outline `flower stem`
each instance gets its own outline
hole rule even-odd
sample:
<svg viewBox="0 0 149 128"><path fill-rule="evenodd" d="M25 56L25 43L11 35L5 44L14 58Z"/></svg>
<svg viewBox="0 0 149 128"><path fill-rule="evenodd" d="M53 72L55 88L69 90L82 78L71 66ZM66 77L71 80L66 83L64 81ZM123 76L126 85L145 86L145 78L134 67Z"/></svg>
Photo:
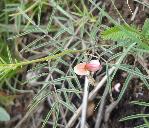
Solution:
<svg viewBox="0 0 149 128"><path fill-rule="evenodd" d="M85 128L86 116L87 107L88 95L89 79L88 81L87 75L86 77L85 75L85 80L84 93L82 107L83 109L82 110L81 123L81 127L79 128Z"/></svg>

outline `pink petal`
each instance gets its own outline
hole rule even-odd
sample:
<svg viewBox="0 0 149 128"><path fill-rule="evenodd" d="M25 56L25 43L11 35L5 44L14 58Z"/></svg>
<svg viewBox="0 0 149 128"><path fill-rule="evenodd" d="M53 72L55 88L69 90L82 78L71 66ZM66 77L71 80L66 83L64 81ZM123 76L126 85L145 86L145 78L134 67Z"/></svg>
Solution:
<svg viewBox="0 0 149 128"><path fill-rule="evenodd" d="M101 65L99 61L100 60L92 60L87 64L86 65L86 69L89 71L95 72L96 71L100 69L101 69Z"/></svg>
<svg viewBox="0 0 149 128"><path fill-rule="evenodd" d="M86 68L86 63L79 63L81 64L77 64L74 68L74 72L78 75L88 75L89 74L88 70L86 70L85 66Z"/></svg>

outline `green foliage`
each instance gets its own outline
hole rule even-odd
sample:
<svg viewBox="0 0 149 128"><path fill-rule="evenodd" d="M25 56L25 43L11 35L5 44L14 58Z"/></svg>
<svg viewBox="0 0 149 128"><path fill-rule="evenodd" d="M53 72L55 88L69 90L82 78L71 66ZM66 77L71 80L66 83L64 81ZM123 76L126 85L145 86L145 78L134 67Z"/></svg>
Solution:
<svg viewBox="0 0 149 128"><path fill-rule="evenodd" d="M0 43L1 47L0 52L4 54L1 54L0 57L0 81L4 80L5 78L12 77L16 72L16 70L18 66L16 65L10 65L13 63L17 63L17 60L15 59L13 59L12 54L9 49L7 45L3 43Z"/></svg>
<svg viewBox="0 0 149 128"><path fill-rule="evenodd" d="M56 59L61 56L63 56L70 53L75 53L80 52L85 50L66 50L63 52L58 54L52 55L54 56L49 56L42 58L29 61L26 61L18 62L15 60L13 61L10 55L10 53L8 49L8 54L9 62L4 61L1 57L0 60L0 73L1 71L0 76L0 80L3 80L5 78L9 78L7 77L11 75L19 69L26 65L35 63L40 62L46 61L54 59Z"/></svg>
<svg viewBox="0 0 149 128"><path fill-rule="evenodd" d="M142 28L142 34L147 38L149 38L149 19L146 19Z"/></svg>
<svg viewBox="0 0 149 128"><path fill-rule="evenodd" d="M133 26L125 25L117 25L113 27L107 29L101 33L101 37L105 40L121 41L129 41L130 43L135 42L136 42L139 48L146 49L148 50L149 48L149 43L148 45L149 37L149 29L148 31L149 23L149 19L145 19L147 20L145 21L141 31Z"/></svg>
<svg viewBox="0 0 149 128"><path fill-rule="evenodd" d="M144 124L139 125L134 128L141 128L139 127L143 128L144 126L144 128L148 127L149 128L149 123L147 119L149 116L149 114L137 114L133 115L127 116L119 120L122 121L131 120L141 118L145 119L144 120ZM132 101L131 103L137 105L144 107L149 107L149 103L145 102L136 101Z"/></svg>
<svg viewBox="0 0 149 128"><path fill-rule="evenodd" d="M138 30L133 27L134 26L122 25L118 25L120 26L116 26L109 28L101 33L101 37L105 40L121 41L128 40L133 40L133 38L128 34L130 33L132 35L137 36L135 37L140 38L140 35L138 34Z"/></svg>
<svg viewBox="0 0 149 128"><path fill-rule="evenodd" d="M57 126L58 122L62 115L60 110L63 109L72 113L76 110L75 105L71 102L71 98L75 95L80 99L80 93L82 93L82 90L80 82L77 76L73 71L73 67L74 63L83 61L84 57L84 54L80 54L81 52L85 52L90 49L91 44L82 36L87 33L88 39L92 41L91 34L94 35L95 40L98 27L100 24L100 17L95 27L91 26L90 28L94 30L94 34L85 31L87 30L85 27L87 23L93 21L92 17L91 12L84 7L83 15L78 19L74 19L71 13L65 10L65 6L61 6L58 1L52 0L50 2L46 0L43 1L39 0L28 4L22 2L16 6L14 4L13 8L10 4L9 10L7 7L7 13L11 14L11 21L7 25L1 24L2 29L0 32L11 32L11 36L7 36L8 41L17 41L17 39L22 39L28 37L30 38L30 34L36 35L35 37L31 38L32 42L27 42L27 44L21 42L21 47L20 54L28 53L32 55L39 55L43 53L45 54L44 57L38 57L38 59L34 59L21 61L15 61L15 58L9 59L13 61L2 62L0 65L0 69L4 72L0 75L1 80L3 80L13 71L17 72L17 71L25 66L29 65L33 68L27 72L36 72L39 74L35 76L31 76L31 78L24 81L23 85L32 81L37 80L35 85L39 83L39 85L35 90L37 90L36 94L29 106L28 114L35 110L41 103L48 99L52 100L51 101L49 111L46 116L42 127L44 127L50 119L53 123L53 127ZM45 20L42 14L42 10L45 14L44 8L46 11L47 8L51 8L51 12L48 12L48 21L44 24L41 22ZM81 29L81 36L75 32L76 26ZM81 44L83 38L87 47L82 48ZM38 82L41 77L46 77L47 80L42 79L42 81ZM48 73L43 73L45 67ZM74 59L74 62L68 61L70 59ZM19 92L23 92L28 90L19 90ZM89 15L85 21L87 12ZM53 120L53 114L55 114L55 118ZM32 19L37 18L36 22ZM16 28L11 27L16 25ZM55 23L52 23L54 19ZM8 85L10 86L12 85L7 83ZM31 65L36 65L35 67ZM80 21L77 23L76 21ZM56 89L53 91L51 90Z"/></svg>
<svg viewBox="0 0 149 128"><path fill-rule="evenodd" d="M9 121L10 120L10 116L4 108L0 107L0 113L1 117L0 115L0 121Z"/></svg>
<svg viewBox="0 0 149 128"><path fill-rule="evenodd" d="M145 102L133 101L130 103L137 105L148 107L149 107L149 103Z"/></svg>
<svg viewBox="0 0 149 128"><path fill-rule="evenodd" d="M131 54L135 56L140 55L141 52L141 58L142 56L143 58L142 53L148 53L149 47L149 24L149 19L146 19L142 28L142 30L136 28L136 27L128 25L129 24L121 25L120 25L111 17L103 10L99 7L97 7L95 3L91 0L89 1L100 10L102 14L108 18L115 26L110 28L107 28L105 31L101 32L101 35L102 39L107 40L117 41L117 44L108 49L105 50L101 55L106 53L110 56L109 61L118 58L119 61L120 56L124 55L124 52L126 52L126 53L125 57L129 54ZM124 64L121 64L122 62L113 66L115 66L117 68L125 71L128 72L128 75L123 86L121 91L117 100L120 101L125 92L128 87L130 81L134 75L140 77L146 87L149 88L149 85L147 79L149 79L149 77L146 75L144 76L140 69L132 67L132 66ZM131 115L123 118L119 121L133 120L131 119L143 118L144 120L144 124L134 127L137 128L144 128L149 127L149 124L147 120L145 119L149 117L149 114L137 114L135 115ZM113 53L113 49L117 48L118 47L124 48L124 49L128 47L135 42L136 44L138 45L136 45L128 51L123 51L120 53ZM139 102L133 102L136 104L143 106L148 106L148 103L143 102L137 103ZM109 79L112 81L115 75L116 70Z"/></svg>
<svg viewBox="0 0 149 128"><path fill-rule="evenodd" d="M117 41L118 44L121 44L120 42L122 42L122 46L124 48L129 48L129 46L135 42L136 42L135 49L132 48L133 50L129 52L130 53L135 56L136 55L134 54L139 55L139 52L135 50L138 49L141 51L142 49L149 50L149 42L148 44L149 38L148 34L149 32L149 21L147 18L141 30L141 31L133 26L123 25L117 25L113 27L109 28L101 33L101 36L104 40L108 40ZM128 75L123 86L118 98L117 101L120 101L125 92L128 87L130 81L134 75L140 78L143 82L145 86L149 89L149 85L148 81L149 77L146 75L144 75L138 67L136 67L126 64L111 64L114 66L119 68L117 69L120 69L128 73ZM149 117L149 114L144 114L140 113L142 114L138 114L127 116L119 120L122 121L131 120L136 119L143 118L144 120ZM110 61L113 59L118 58L124 54L123 52L121 53L122 52L112 55L109 60ZM148 103L144 102L140 102L134 101L136 102L131 102L137 105L142 105L140 106L148 107ZM148 120L144 121L144 124L140 125L141 128L142 127L148 127ZM136 126L136 128L140 127ZM115 75L114 73L113 78ZM108 48L111 49L113 48ZM127 51L127 55L128 53Z"/></svg>

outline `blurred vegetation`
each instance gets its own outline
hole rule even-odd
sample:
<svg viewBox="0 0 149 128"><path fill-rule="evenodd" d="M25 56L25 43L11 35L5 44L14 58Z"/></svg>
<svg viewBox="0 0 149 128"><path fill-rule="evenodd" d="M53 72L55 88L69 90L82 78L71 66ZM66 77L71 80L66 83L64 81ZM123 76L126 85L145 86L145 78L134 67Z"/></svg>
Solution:
<svg viewBox="0 0 149 128"><path fill-rule="evenodd" d="M0 26L0 107L0 114L2 114L4 118L0 118L1 121L5 121L10 120L10 117L4 108L7 108L19 94L28 93L35 93L34 97L29 106L28 116L34 112L43 101L47 101L48 107L45 115L40 118L40 127L44 128L49 120L53 123L52 126L56 128L63 117L65 111L65 118L74 114L82 100L83 79L74 73L73 68L77 63L88 61L95 58L100 60L104 67L102 73L108 75L106 86L109 86L109 93L112 98L112 83L118 71L121 70L128 74L125 80L122 88L116 99L118 102L122 99L126 92L130 82L134 76L142 80L143 86L147 89L149 88L148 79L148 72L143 68L133 66L135 65L126 64L127 57L131 55L135 58L143 58L148 54L149 46L148 42L149 40L149 21L147 18L141 30L134 25L129 25L124 22L120 23L111 17L105 10L105 5L99 2L97 3L91 0L87 1L81 0L35 0L4 0L0 2ZM145 126L147 125L147 121L145 120L148 115L138 115L136 116L131 116L122 119L121 121L136 118L144 118ZM109 68L115 66L115 72L110 76L108 74ZM114 27L109 27L103 23L106 21L103 19L106 18ZM107 43L103 40L112 40ZM64 126L67 124L64 120ZM75 103L73 98L73 97L75 97ZM93 74L91 77L95 77Z"/></svg>

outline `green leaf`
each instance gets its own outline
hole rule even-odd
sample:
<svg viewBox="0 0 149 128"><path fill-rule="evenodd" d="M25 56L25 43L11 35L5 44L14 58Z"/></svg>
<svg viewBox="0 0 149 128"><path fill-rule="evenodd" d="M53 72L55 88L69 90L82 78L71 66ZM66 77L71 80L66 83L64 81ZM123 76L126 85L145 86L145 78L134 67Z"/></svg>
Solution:
<svg viewBox="0 0 149 128"><path fill-rule="evenodd" d="M148 128L149 128L149 123L147 119L145 118L143 118L145 123L147 127Z"/></svg>
<svg viewBox="0 0 149 128"><path fill-rule="evenodd" d="M72 107L73 106L61 100L59 100L59 104L60 103L71 111L74 112L75 112L75 109Z"/></svg>
<svg viewBox="0 0 149 128"><path fill-rule="evenodd" d="M73 17L66 11L62 8L53 0L49 1L52 3L50 4L57 8L57 10L59 10L62 14L66 16L72 20L73 20Z"/></svg>
<svg viewBox="0 0 149 128"><path fill-rule="evenodd" d="M142 28L142 34L144 35L148 35L149 37L149 18L147 18L144 23L144 24Z"/></svg>
<svg viewBox="0 0 149 128"><path fill-rule="evenodd" d="M140 125L133 127L135 128L148 128L146 124L142 124Z"/></svg>
<svg viewBox="0 0 149 128"><path fill-rule="evenodd" d="M122 98L125 92L128 87L128 85L131 79L132 79L132 75L130 74L129 73L122 88L117 100L120 101Z"/></svg>
<svg viewBox="0 0 149 128"><path fill-rule="evenodd" d="M148 45L149 37L149 19L146 19L146 20L143 27L142 26L142 30L140 33L140 30L135 28L134 26L122 25L117 25L113 27L107 29L101 33L101 37L105 40L120 41L127 41L131 43L134 42L136 42L139 48L147 50L149 50L149 43Z"/></svg>
<svg viewBox="0 0 149 128"><path fill-rule="evenodd" d="M140 48L147 50L149 50L149 45L145 42L140 42L140 45L139 43Z"/></svg>
<svg viewBox="0 0 149 128"><path fill-rule="evenodd" d="M134 101L130 102L130 103L142 106L149 107L149 103L145 102Z"/></svg>
<svg viewBox="0 0 149 128"><path fill-rule="evenodd" d="M4 108L0 107L0 121L9 121L10 120L10 116Z"/></svg>
<svg viewBox="0 0 149 128"><path fill-rule="evenodd" d="M146 117L149 117L149 114L135 114L137 115L133 115L125 117L119 120L122 121L130 120L134 119Z"/></svg>
<svg viewBox="0 0 149 128"><path fill-rule="evenodd" d="M53 104L45 119L44 120L44 121L41 128L44 128L48 121L52 113L56 108L56 106L59 104L57 102L53 103Z"/></svg>
<svg viewBox="0 0 149 128"><path fill-rule="evenodd" d="M132 41L133 38L127 33L129 33L134 36L138 38L140 38L140 35L138 34L136 29L130 26L124 25L118 25L120 26L116 26L109 28L101 33L101 37L105 40L110 40L117 41L121 40L122 42L122 40L131 39Z"/></svg>

